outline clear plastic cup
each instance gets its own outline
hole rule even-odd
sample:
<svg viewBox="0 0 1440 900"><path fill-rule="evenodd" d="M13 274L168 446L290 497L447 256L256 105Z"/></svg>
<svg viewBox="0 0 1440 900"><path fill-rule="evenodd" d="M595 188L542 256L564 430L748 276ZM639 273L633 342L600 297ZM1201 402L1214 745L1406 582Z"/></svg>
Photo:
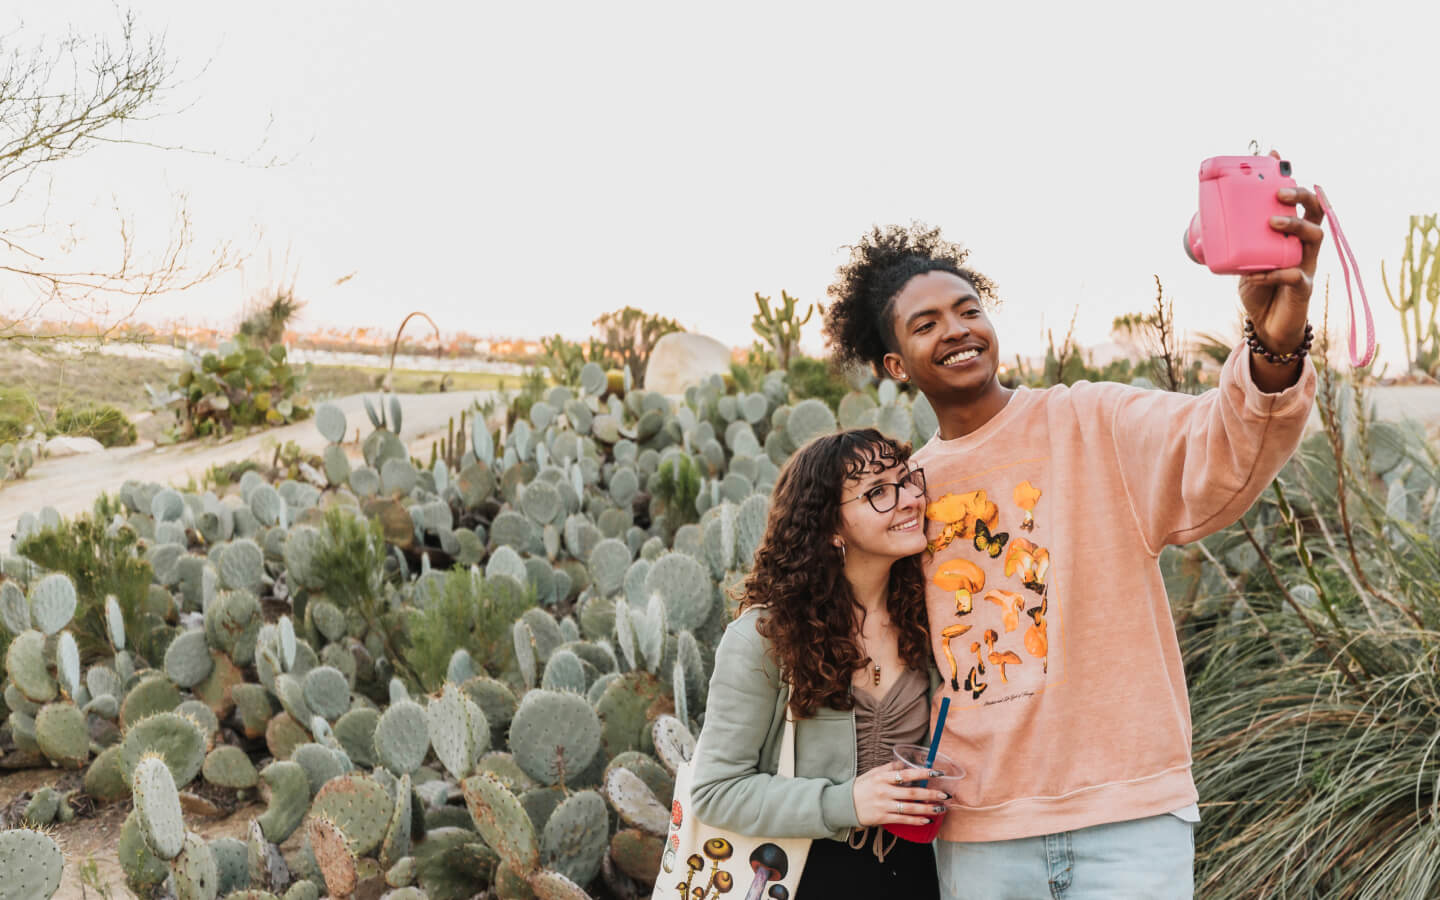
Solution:
<svg viewBox="0 0 1440 900"><path fill-rule="evenodd" d="M912 787L924 787L944 791L951 795L952 800L946 803L947 807L958 806L953 798L957 795L958 782L967 776L964 768L944 754L937 752L933 764L927 766L926 762L930 747L922 745L900 744L893 748L894 756L908 767L927 773L932 770L944 773L942 777L929 777L909 782ZM885 824L885 830L905 840L920 843L929 843L934 840L944 821L945 812L930 818L928 824L921 826L894 824Z"/></svg>

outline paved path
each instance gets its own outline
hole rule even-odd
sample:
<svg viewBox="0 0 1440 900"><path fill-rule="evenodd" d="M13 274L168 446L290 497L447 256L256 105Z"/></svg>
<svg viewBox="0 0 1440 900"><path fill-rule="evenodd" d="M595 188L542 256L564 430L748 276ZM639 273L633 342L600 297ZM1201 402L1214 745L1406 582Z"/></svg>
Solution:
<svg viewBox="0 0 1440 900"><path fill-rule="evenodd" d="M94 453L39 461L22 479L0 486L0 551L7 550L20 515L51 505L64 517L90 509L97 495L116 491L127 478L184 486L192 477L198 483L210 467L260 456L268 458L276 445L292 440L308 452L320 452L327 443L317 430L313 418L296 424L264 431L226 442L198 441L178 445L116 448ZM401 436L418 456L423 452L428 460L428 442L447 432L449 420L476 402L489 398L493 392L467 391L419 394L397 394L403 409ZM346 414L349 445L358 457L358 447L353 446L356 430L368 435L371 428L360 394L331 401Z"/></svg>

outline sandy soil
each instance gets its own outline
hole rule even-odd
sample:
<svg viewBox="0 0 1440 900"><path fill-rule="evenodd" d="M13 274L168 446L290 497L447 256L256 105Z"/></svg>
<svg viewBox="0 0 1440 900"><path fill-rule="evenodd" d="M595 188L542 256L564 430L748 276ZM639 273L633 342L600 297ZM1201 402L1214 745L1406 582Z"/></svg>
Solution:
<svg viewBox="0 0 1440 900"><path fill-rule="evenodd" d="M97 900L107 896L116 900L127 900L136 896L125 886L125 878L115 854L119 830L130 809L129 801L100 807L67 823L55 825L50 831L67 859L57 900ZM221 837L246 838L250 822L264 811L262 804L244 804L226 815L205 817L193 807L187 809L186 822L188 827L208 840ZM0 774L0 808L8 813L33 790L46 785L57 786L57 780L78 782L78 775L59 775L55 770L30 769ZM82 868L93 862L99 883L108 891L108 895L85 883L82 877Z"/></svg>

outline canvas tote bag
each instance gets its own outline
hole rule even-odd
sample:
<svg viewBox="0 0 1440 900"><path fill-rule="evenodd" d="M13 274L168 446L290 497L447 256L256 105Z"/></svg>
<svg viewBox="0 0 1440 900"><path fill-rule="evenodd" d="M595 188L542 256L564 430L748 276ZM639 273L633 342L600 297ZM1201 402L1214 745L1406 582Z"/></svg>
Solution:
<svg viewBox="0 0 1440 900"><path fill-rule="evenodd" d="M677 766L671 821L652 900L794 900L811 844L811 838L776 839L746 835L705 825L693 816L691 792L695 757ZM795 725L787 706L778 766L777 777L794 777L795 751Z"/></svg>

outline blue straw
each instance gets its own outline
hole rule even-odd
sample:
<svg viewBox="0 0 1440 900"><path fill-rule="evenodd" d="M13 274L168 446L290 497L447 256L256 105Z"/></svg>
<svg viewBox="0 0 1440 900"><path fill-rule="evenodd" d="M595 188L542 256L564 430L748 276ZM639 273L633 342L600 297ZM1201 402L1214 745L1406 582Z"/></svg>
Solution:
<svg viewBox="0 0 1440 900"><path fill-rule="evenodd" d="M927 769L932 769L938 750L950 703L950 696L943 696L928 752L926 765Z"/></svg>

